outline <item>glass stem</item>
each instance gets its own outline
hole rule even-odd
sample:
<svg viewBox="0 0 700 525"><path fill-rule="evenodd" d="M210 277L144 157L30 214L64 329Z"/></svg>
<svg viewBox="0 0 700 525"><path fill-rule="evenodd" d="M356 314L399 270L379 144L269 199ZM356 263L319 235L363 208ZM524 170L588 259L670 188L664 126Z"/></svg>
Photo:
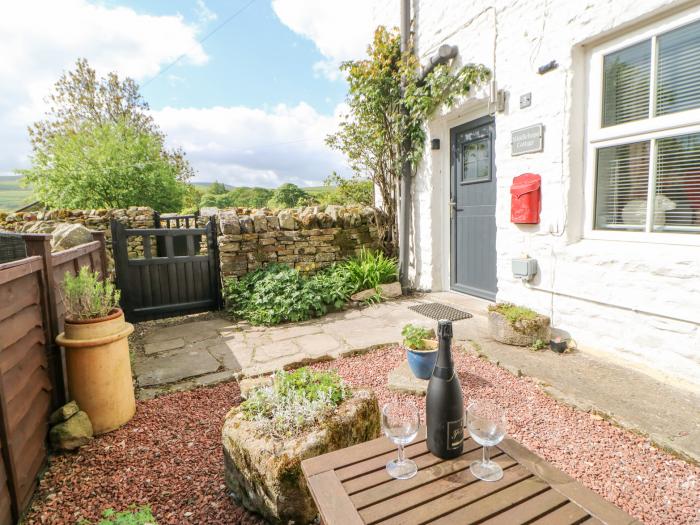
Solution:
<svg viewBox="0 0 700 525"><path fill-rule="evenodd" d="M405 461L404 445L399 443L398 448L398 463L401 464Z"/></svg>
<svg viewBox="0 0 700 525"><path fill-rule="evenodd" d="M482 449L482 461L485 465L490 463L490 458L489 451L487 446L483 446Z"/></svg>

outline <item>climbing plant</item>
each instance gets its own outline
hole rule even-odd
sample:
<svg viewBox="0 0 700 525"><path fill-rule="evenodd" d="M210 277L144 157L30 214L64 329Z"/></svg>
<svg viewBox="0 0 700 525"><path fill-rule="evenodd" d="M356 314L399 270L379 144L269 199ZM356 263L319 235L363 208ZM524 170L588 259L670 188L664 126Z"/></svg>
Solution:
<svg viewBox="0 0 700 525"><path fill-rule="evenodd" d="M327 144L345 154L353 171L357 174L369 178L377 188L386 219L382 232L386 250L392 255L396 253L398 245L397 214L397 187L404 161L410 161L414 173L422 158L426 134L426 123L431 114L442 105L452 105L457 97L468 94L473 86L489 78L491 72L483 66L470 64L458 68L448 64L439 65L423 79L420 78L420 64L411 44L405 54L401 52L399 31L379 26L375 32L374 39L368 50L368 59L344 62L341 66L349 85L347 100L348 112L343 115L337 132L326 137Z"/></svg>

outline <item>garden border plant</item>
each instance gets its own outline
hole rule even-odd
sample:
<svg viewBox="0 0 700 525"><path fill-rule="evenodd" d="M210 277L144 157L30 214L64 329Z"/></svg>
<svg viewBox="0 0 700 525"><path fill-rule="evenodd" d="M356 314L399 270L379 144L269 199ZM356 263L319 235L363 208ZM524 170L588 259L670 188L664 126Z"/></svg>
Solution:
<svg viewBox="0 0 700 525"><path fill-rule="evenodd" d="M370 288L376 289L376 293L365 301L369 303L381 301L380 286L396 279L398 273L396 260L381 253L362 249L359 255L341 263L337 263L310 276L303 275L295 269L281 263L273 263L239 278L230 277L224 280L223 295L229 312L236 318L245 320L256 325L273 325L285 322L297 322L324 315L329 312L343 308L353 293Z"/></svg>

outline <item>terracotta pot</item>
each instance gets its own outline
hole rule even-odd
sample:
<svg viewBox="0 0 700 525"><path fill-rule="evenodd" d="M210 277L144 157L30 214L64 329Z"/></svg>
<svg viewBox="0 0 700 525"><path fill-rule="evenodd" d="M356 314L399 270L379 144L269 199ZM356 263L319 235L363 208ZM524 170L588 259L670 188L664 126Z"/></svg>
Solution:
<svg viewBox="0 0 700 525"><path fill-rule="evenodd" d="M95 434L100 434L116 429L129 421L135 413L135 401L127 336L133 332L133 325L126 323L121 309L116 309L113 313L103 318L84 320L65 320L65 331L57 337L57 343L66 349L66 367L69 394L90 417Z"/></svg>

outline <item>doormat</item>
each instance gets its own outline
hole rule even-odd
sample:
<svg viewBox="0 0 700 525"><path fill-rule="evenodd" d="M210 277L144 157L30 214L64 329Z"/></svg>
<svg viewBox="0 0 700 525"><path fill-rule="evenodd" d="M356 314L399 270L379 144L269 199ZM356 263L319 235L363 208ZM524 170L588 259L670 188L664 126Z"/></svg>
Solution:
<svg viewBox="0 0 700 525"><path fill-rule="evenodd" d="M457 309L441 303L425 303L409 307L409 309L425 316L436 320L440 320L444 319L452 321L456 321L471 318L472 314Z"/></svg>

